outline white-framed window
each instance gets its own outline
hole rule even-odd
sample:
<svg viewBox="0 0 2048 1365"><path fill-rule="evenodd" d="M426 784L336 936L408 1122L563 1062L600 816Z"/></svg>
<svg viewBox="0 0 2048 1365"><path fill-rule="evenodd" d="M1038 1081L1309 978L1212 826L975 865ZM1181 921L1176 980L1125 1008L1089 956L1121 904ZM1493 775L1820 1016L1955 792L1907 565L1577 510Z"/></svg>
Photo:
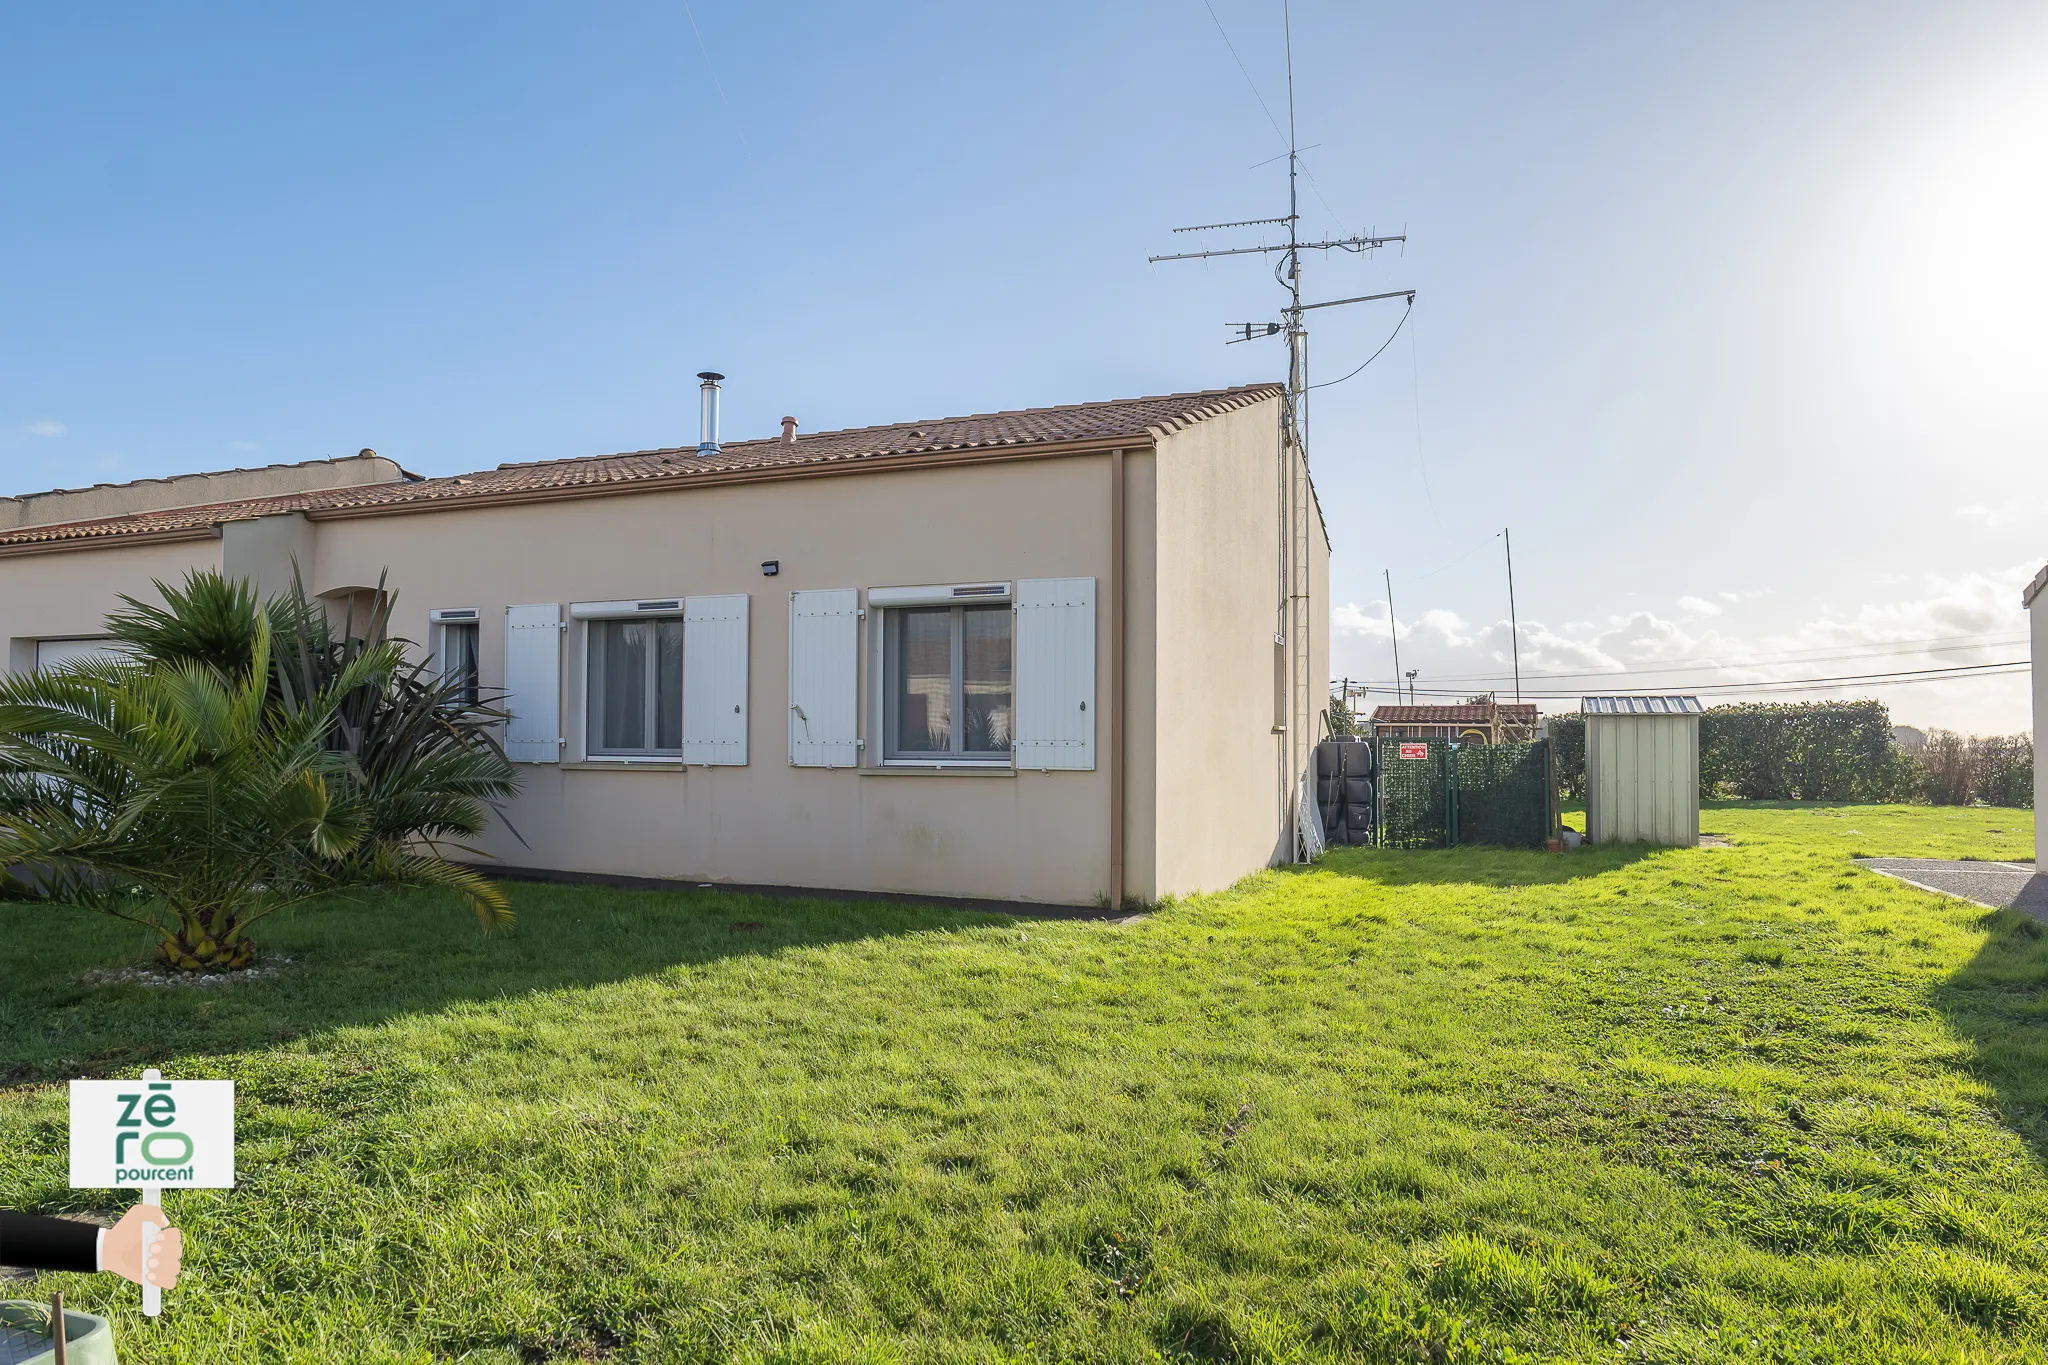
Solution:
<svg viewBox="0 0 2048 1365"><path fill-rule="evenodd" d="M1012 751L1014 718L1014 612L1009 602L908 603L886 606L883 620L885 760L913 762L1008 762Z"/></svg>
<svg viewBox="0 0 2048 1365"><path fill-rule="evenodd" d="M435 633L435 657L442 681L455 684L455 700L468 705L475 705L480 699L479 668L480 612L475 608L455 609L434 610L429 616Z"/></svg>
<svg viewBox="0 0 2048 1365"><path fill-rule="evenodd" d="M108 638L56 639L40 640L35 643L35 665L38 670L52 671L78 664L135 658L136 651L128 644Z"/></svg>
<svg viewBox="0 0 2048 1365"><path fill-rule="evenodd" d="M587 627L587 751L595 757L678 757L683 752L683 650L685 623L680 610L674 614L590 620Z"/></svg>

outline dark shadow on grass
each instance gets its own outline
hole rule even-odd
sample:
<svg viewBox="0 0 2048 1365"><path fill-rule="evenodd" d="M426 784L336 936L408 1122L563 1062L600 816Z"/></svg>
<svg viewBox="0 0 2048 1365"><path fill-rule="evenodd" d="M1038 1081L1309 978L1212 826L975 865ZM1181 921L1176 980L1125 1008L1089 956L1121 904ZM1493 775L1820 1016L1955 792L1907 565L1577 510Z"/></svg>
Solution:
<svg viewBox="0 0 2048 1365"><path fill-rule="evenodd" d="M2048 1167L2048 926L2014 909L1988 911L1980 922L1990 935L1975 957L1937 990L1936 1001L1957 1033L1969 1039L1975 1049L1974 1072L1993 1089L2004 1122L2027 1142L2037 1161Z"/></svg>
<svg viewBox="0 0 2048 1365"><path fill-rule="evenodd" d="M123 1076L183 1056L263 1049L340 1028L373 1025L397 1016L548 991L588 988L691 965L886 937L1016 923L1013 916L923 904L831 901L698 890L653 891L505 882L519 921L512 931L485 935L445 892L401 892L332 899L276 915L252 929L260 966L280 966L274 976L201 986L161 986L105 978L153 962L153 940L135 925L74 910L12 906L0 911L0 1088L90 1076Z"/></svg>
<svg viewBox="0 0 2048 1365"><path fill-rule="evenodd" d="M1471 845L1450 849L1423 849L1332 848L1313 867L1289 867L1281 870L1296 874L1321 872L1389 886L1461 884L1501 888L1556 884L1594 877L1631 865L1661 850L1649 845L1589 846L1567 853Z"/></svg>
<svg viewBox="0 0 2048 1365"><path fill-rule="evenodd" d="M1868 809L1875 805L1881 806L1888 803L1818 800L1770 800L1712 799L1701 801L1700 806L1702 811L1728 810L1733 811L1814 811L1851 808Z"/></svg>

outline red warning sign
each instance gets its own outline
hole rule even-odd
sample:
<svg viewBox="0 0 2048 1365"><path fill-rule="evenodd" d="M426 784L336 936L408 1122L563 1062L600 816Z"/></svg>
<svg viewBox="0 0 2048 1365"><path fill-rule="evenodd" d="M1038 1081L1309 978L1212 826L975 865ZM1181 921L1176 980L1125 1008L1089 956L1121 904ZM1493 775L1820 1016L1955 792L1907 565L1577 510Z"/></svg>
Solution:
<svg viewBox="0 0 2048 1365"><path fill-rule="evenodd" d="M1422 760L1428 758L1428 747L1426 743L1402 743L1399 747L1399 757L1404 760Z"/></svg>

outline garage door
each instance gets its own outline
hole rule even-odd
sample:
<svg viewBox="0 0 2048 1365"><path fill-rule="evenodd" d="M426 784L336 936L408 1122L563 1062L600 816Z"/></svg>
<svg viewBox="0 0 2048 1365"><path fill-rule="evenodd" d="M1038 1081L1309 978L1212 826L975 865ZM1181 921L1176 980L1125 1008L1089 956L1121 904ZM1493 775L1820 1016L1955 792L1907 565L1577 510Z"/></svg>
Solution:
<svg viewBox="0 0 2048 1365"><path fill-rule="evenodd" d="M97 659L132 657L134 652L131 646L109 639L38 640L36 648L36 665L39 670L60 668L74 663Z"/></svg>

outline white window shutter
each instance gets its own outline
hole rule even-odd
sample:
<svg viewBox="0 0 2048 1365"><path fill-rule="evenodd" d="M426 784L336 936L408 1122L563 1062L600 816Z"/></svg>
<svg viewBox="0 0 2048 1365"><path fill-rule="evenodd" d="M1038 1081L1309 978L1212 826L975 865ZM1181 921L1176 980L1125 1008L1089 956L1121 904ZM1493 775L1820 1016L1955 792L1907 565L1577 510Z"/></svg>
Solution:
<svg viewBox="0 0 2048 1365"><path fill-rule="evenodd" d="M561 760L560 692L561 612L559 603L513 605L506 608L505 707L511 714L504 745L508 758L517 763L555 763Z"/></svg>
<svg viewBox="0 0 2048 1365"><path fill-rule="evenodd" d="M859 600L857 589L799 591L790 593L789 704L789 757L793 767L849 768L858 765L857 699L858 677Z"/></svg>
<svg viewBox="0 0 2048 1365"><path fill-rule="evenodd" d="M1016 593L1016 714L1014 762L1019 769L1093 770L1095 763L1095 578L1019 580Z"/></svg>
<svg viewBox="0 0 2048 1365"><path fill-rule="evenodd" d="M747 707L749 598L747 594L688 596L684 601L685 616L683 662L683 759L688 764L743 765L747 762Z"/></svg>

